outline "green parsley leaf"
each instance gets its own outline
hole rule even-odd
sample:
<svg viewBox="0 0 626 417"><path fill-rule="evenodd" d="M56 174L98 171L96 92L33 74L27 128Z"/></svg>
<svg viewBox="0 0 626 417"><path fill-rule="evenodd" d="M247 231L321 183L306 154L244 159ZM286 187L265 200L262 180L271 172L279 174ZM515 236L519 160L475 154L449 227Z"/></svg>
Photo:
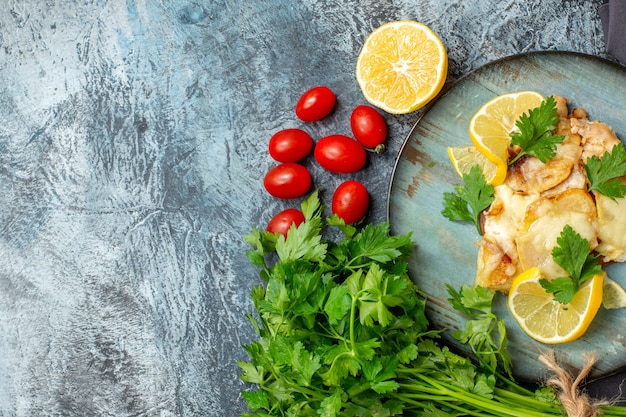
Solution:
<svg viewBox="0 0 626 417"><path fill-rule="evenodd" d="M342 394L342 390L338 388L329 396L323 400L320 406L319 415L323 417L330 417L339 416L342 405L342 400L341 398Z"/></svg>
<svg viewBox="0 0 626 417"><path fill-rule="evenodd" d="M316 191L301 202L301 208L306 220L299 226L292 225L288 232L287 239L282 235L277 236L263 231L263 236L272 235L276 238L275 247L275 251L282 260L291 260L300 259L314 261L320 261L326 253L327 245L321 242L321 237L320 232L323 226L321 218L321 213L323 209Z"/></svg>
<svg viewBox="0 0 626 417"><path fill-rule="evenodd" d="M303 259L313 261L320 261L326 253L327 245L321 242L322 239L319 232L323 224L320 219L312 218L314 219L305 220L301 225L296 228L292 227L288 233L290 238L292 234L294 238L285 239L284 235L279 235L276 244L276 251L279 257L283 260Z"/></svg>
<svg viewBox="0 0 626 417"><path fill-rule="evenodd" d="M572 277L578 280L581 284L585 280L601 271L598 261L599 257L591 254L589 242L574 230L570 225L566 225L557 239L557 245L553 248L552 253L553 259Z"/></svg>
<svg viewBox="0 0 626 417"><path fill-rule="evenodd" d="M239 360L238 365L242 370L241 379L246 382L254 383L258 384L262 384L264 380L264 369L260 366L255 366L251 363L240 361Z"/></svg>
<svg viewBox="0 0 626 417"><path fill-rule="evenodd" d="M482 235L480 224L480 214L484 210L493 202L494 196L494 190L493 186L487 183L478 165L476 165L471 168L469 173L463 175L464 186L457 186L454 193L448 192L444 193L444 207L441 213L447 218L452 221L468 221L474 224L479 234Z"/></svg>
<svg viewBox="0 0 626 417"><path fill-rule="evenodd" d="M601 159L594 155L588 158L584 166L590 184L589 191L596 191L614 200L618 198L623 198L626 194L626 186L620 179L620 177L626 176L626 151L623 144L619 143L613 147L610 153L606 150Z"/></svg>
<svg viewBox="0 0 626 417"><path fill-rule="evenodd" d="M574 230L570 225L566 225L557 239L557 244L552 251L552 256L555 262L563 268L569 275L568 277L559 277L551 280L541 279L540 283L545 290L549 293L553 293L556 300L564 304L570 303L572 299L582 284L590 278L597 274L603 272L599 263L599 256L591 253L589 242Z"/></svg>
<svg viewBox="0 0 626 417"><path fill-rule="evenodd" d="M276 241L277 239L276 235L261 230L257 228L253 228L251 233L244 237L249 244L256 247L255 250L246 251L246 255L252 264L261 267L266 268L265 256L275 250Z"/></svg>
<svg viewBox="0 0 626 417"><path fill-rule="evenodd" d="M572 300L579 288L576 282L570 277L560 277L550 280L543 278L540 281L541 286L549 293L553 293L555 300L556 300L563 304L568 304Z"/></svg>
<svg viewBox="0 0 626 417"><path fill-rule="evenodd" d="M334 214L328 218L328 226L334 226L338 227L347 238L351 238L357 233L358 229L354 226L349 224L347 225L344 220L337 215L338 214Z"/></svg>
<svg viewBox="0 0 626 417"><path fill-rule="evenodd" d="M327 368L325 372L321 373L320 376L326 385L333 387L339 386L343 384L349 375L357 375L361 368L361 363L347 346L340 349L344 351L339 354L334 355L331 366ZM332 350L338 350L337 347Z"/></svg>
<svg viewBox="0 0 626 417"><path fill-rule="evenodd" d="M505 324L492 311L492 306L494 294L483 287L478 286L474 287L467 285L463 285L458 292L448 284L447 287L448 293L452 296L449 301L454 308L471 319L465 322L466 328L453 331L452 336L459 341L469 345L480 362L489 369L496 370L500 365L508 376L512 376L512 363L507 349Z"/></svg>
<svg viewBox="0 0 626 417"><path fill-rule="evenodd" d="M397 355L397 359L398 359L400 363L406 364L413 360L417 358L418 353L417 348L417 346L413 344L410 344L400 351Z"/></svg>
<svg viewBox="0 0 626 417"><path fill-rule="evenodd" d="M324 306L324 310L327 314L330 325L336 325L341 320L347 316L350 311L352 298L350 296L348 288L345 285L333 287Z"/></svg>
<svg viewBox="0 0 626 417"><path fill-rule="evenodd" d="M400 236L389 236L390 227L388 223L384 223L377 225L366 225L359 234L354 237L355 249L352 253L354 257L364 257L382 264L386 263L398 258L408 255L413 246L410 238L411 234Z"/></svg>
<svg viewBox="0 0 626 417"><path fill-rule="evenodd" d="M396 377L395 370L398 364L397 358L392 358L388 356L383 357L376 357L368 362L363 364L363 373L366 379L376 393L383 393L395 390L398 388L398 383L392 379Z"/></svg>
<svg viewBox="0 0 626 417"><path fill-rule="evenodd" d="M373 264L366 274L362 284L362 289L359 294L360 322L367 326L373 326L374 322L380 323L383 326L387 326L395 316L389 311L389 307L397 305L402 301L397 298L392 296L395 294L388 294L388 290L393 290L394 286L388 287L390 277L386 276L385 272L377 265Z"/></svg>
<svg viewBox="0 0 626 417"><path fill-rule="evenodd" d="M553 135L552 132L555 128L559 120L556 110L556 102L555 97L551 96L543 100L539 106L521 115L515 123L520 132L511 132L511 145L519 146L522 150L508 163L511 164L518 160L522 155L532 155L536 157L544 163L553 158L556 153L556 145L563 142L565 137L561 135Z"/></svg>
<svg viewBox="0 0 626 417"><path fill-rule="evenodd" d="M296 342L291 350L292 353L290 358L292 368L295 374L295 380L302 385L310 385L312 381L313 376L317 370L321 367L320 362L320 358L316 355L307 351L302 342Z"/></svg>
<svg viewBox="0 0 626 417"><path fill-rule="evenodd" d="M267 392L262 390L258 390L253 392L242 392L242 396L246 401L248 408L252 410L262 409L269 410L270 406Z"/></svg>
<svg viewBox="0 0 626 417"><path fill-rule="evenodd" d="M455 309L469 316L476 316L477 313L481 313L490 314L494 293L489 291L485 288L480 286L474 287L467 285L461 287L460 292L456 292L451 286L447 285L448 293L453 297L449 300Z"/></svg>

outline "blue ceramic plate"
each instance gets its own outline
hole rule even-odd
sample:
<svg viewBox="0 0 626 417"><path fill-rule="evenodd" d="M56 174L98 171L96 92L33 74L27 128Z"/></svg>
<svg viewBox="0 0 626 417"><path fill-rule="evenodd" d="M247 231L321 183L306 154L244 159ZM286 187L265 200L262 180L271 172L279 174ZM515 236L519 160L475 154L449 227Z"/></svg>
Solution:
<svg viewBox="0 0 626 417"><path fill-rule="evenodd" d="M411 259L410 276L429 297L428 314L434 327L452 330L464 327L464 318L449 306L446 283L458 289L462 284L473 284L476 270L477 244L479 238L472 224L451 222L441 215L443 194L461 183L447 156L447 146L469 145L468 124L471 117L486 101L500 94L524 90L538 91L545 96L558 95L569 98L572 106L586 108L590 119L598 119L612 126L620 138L626 138L626 73L625 68L599 58L575 53L557 52L539 52L505 58L477 69L455 83L425 110L407 138L397 161L390 187L388 207L388 218L394 235L412 232L416 248ZM543 366L537 359L541 353L553 349L561 363L579 368L583 366L585 352L597 351L600 358L591 377L595 378L607 375L626 366L626 310L601 310L584 336L573 342L560 345L546 345L536 342L523 333L507 310L505 297L499 294L495 297L495 310L507 325L508 341L516 375L519 379L536 380L546 377ZM607 273L615 280L626 286L626 264L608 266ZM447 332L444 336L448 344L457 345Z"/></svg>

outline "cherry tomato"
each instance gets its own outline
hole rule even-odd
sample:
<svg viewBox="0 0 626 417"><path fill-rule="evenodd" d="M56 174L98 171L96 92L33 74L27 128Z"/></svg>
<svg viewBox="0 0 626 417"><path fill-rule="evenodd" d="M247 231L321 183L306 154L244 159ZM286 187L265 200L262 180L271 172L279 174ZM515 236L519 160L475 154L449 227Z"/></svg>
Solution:
<svg viewBox="0 0 626 417"><path fill-rule="evenodd" d="M365 165L366 159L366 152L362 146L356 141L349 137L343 135L335 134L320 139L315 146L314 153L315 158L322 167L332 172L339 173L350 173L358 171Z"/></svg>
<svg viewBox="0 0 626 417"><path fill-rule="evenodd" d="M308 170L303 166L298 163L283 163L271 169L266 175L264 179L264 185L269 194L275 197L283 199L290 199L299 197L305 194L309 189L311 185L311 178Z"/></svg>
<svg viewBox="0 0 626 417"><path fill-rule="evenodd" d="M290 208L282 211L276 214L270 221L267 226L266 230L271 233L280 233L287 237L287 233L293 223L298 226L305 221L304 214L299 210L294 208Z"/></svg>
<svg viewBox="0 0 626 417"><path fill-rule="evenodd" d="M367 190L364 185L357 181L353 180L348 180L339 185L333 194L331 206L332 213L337 215L344 220L346 224L356 223L365 216L369 205L369 195Z"/></svg>
<svg viewBox="0 0 626 417"><path fill-rule="evenodd" d="M350 122L352 131L356 139L364 146L380 153L384 149L384 144L387 134L387 128L385 120L378 111L371 107L366 105L359 105L352 111Z"/></svg>
<svg viewBox="0 0 626 417"><path fill-rule="evenodd" d="M289 128L277 132L271 137L268 145L270 156L277 161L282 162L296 162L307 156L313 148L313 141L310 135L306 132L302 130L293 128Z"/></svg>
<svg viewBox="0 0 626 417"><path fill-rule="evenodd" d="M329 114L333 108L336 100L335 94L328 87L322 86L318 86L312 88L304 93L299 99L296 105L295 110L296 116L304 122L311 122L320 120Z"/></svg>

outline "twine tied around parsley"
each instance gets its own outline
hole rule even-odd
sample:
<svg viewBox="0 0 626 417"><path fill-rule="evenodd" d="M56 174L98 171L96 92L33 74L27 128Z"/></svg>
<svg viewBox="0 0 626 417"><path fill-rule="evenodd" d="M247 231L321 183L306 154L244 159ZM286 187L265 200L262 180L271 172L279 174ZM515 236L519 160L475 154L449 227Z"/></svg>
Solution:
<svg viewBox="0 0 626 417"><path fill-rule="evenodd" d="M588 375L597 360L597 355L593 353L586 355L586 364L575 378L566 370L559 366L555 358L554 352L543 354L538 359L555 375L551 378L546 383L558 391L557 397L565 409L569 417L596 417L600 415L600 407L610 404L605 401L594 401L585 393L579 389L579 385Z"/></svg>

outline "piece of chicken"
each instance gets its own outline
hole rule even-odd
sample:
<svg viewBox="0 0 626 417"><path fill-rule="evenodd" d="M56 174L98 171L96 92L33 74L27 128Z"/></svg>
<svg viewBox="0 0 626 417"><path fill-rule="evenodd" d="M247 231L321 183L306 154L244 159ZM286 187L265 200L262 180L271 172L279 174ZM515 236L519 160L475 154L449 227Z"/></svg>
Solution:
<svg viewBox="0 0 626 417"><path fill-rule="evenodd" d="M601 158L606 151L611 152L614 146L620 143L612 128L604 123L596 121L590 121L585 118L571 118L571 132L581 135L581 141L583 150L581 158L583 162L593 156Z"/></svg>

